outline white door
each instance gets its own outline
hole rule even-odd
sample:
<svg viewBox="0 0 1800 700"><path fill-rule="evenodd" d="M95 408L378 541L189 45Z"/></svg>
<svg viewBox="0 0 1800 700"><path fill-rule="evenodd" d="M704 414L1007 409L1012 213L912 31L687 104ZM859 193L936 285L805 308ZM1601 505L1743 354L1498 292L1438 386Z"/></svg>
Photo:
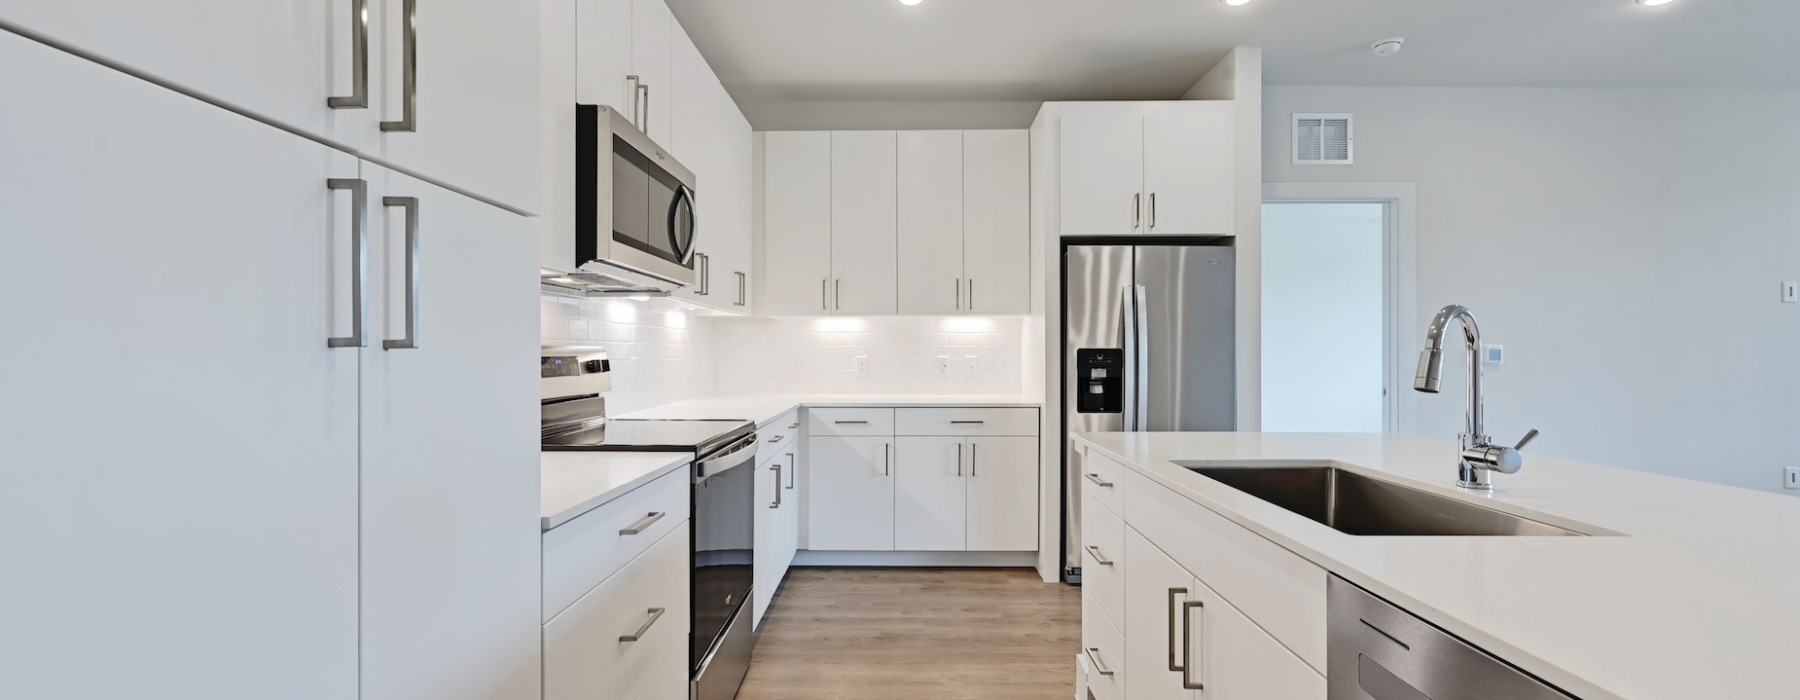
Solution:
<svg viewBox="0 0 1800 700"><path fill-rule="evenodd" d="M352 138L374 125L370 107L335 109L326 103L330 97L353 97L358 79L354 70L355 0L258 0L171 0L160 2L71 2L67 0L0 0L0 18L14 25L311 134L356 145ZM369 52L368 72L375 71L375 53ZM373 106L374 98L369 95L364 103Z"/></svg>
<svg viewBox="0 0 1800 700"><path fill-rule="evenodd" d="M1174 112L1159 112L1144 116L1144 188L1146 193L1145 232L1154 234L1235 235L1234 109L1230 103L1181 103Z"/></svg>
<svg viewBox="0 0 1800 700"><path fill-rule="evenodd" d="M967 518L967 548L971 551L1030 551L1038 549L1038 521L1039 441L1037 437L1014 436L972 437L968 439Z"/></svg>
<svg viewBox="0 0 1800 700"><path fill-rule="evenodd" d="M632 0L631 39L632 73L639 76L642 87L637 94L643 115L640 127L654 142L667 148L671 135L671 98L674 92L672 62L673 50L670 36L677 26L672 14L663 0Z"/></svg>
<svg viewBox="0 0 1800 700"><path fill-rule="evenodd" d="M961 437L899 437L895 441L894 549L901 551L963 551L967 549L966 510L967 446Z"/></svg>
<svg viewBox="0 0 1800 700"><path fill-rule="evenodd" d="M0 658L0 697L350 700L357 697L357 349L328 347L327 337L350 335L351 193L328 190L327 178L357 178L356 160L315 143L18 36L0 31L0 93L7 95L0 192L0 314L10 329L0 380L8 411L0 426L0 615L9 642ZM105 10L126 17L157 18L149 9L117 4Z"/></svg>
<svg viewBox="0 0 1800 700"><path fill-rule="evenodd" d="M1384 202L1326 201L1276 201L1263 204L1262 241L1262 430L1268 432L1383 432L1386 428L1388 399L1386 243L1388 206ZM1330 346L1329 354L1316 351Z"/></svg>
<svg viewBox="0 0 1800 700"><path fill-rule="evenodd" d="M362 168L370 183L368 320L371 338L362 353L361 432L362 699L525 700L540 695L536 663L540 616L539 454L533 430L538 384L530 369L538 346L535 232L531 220L366 162ZM408 230L416 232L416 256L408 262ZM417 271L409 299L408 267Z"/></svg>
<svg viewBox="0 0 1800 700"><path fill-rule="evenodd" d="M632 73L633 24L632 20L633 0L573 0L576 4L575 23L577 28L576 45L577 102L583 104L606 105L635 121L637 101L636 83L626 80Z"/></svg>
<svg viewBox="0 0 1800 700"><path fill-rule="evenodd" d="M1030 138L1027 130L964 131L963 178L963 269L965 277L962 308L966 313L1020 315L1030 313L1030 266L1029 257L1030 213Z"/></svg>
<svg viewBox="0 0 1800 700"><path fill-rule="evenodd" d="M1062 235L1134 234L1144 232L1143 172L1144 118L1134 109L1118 108L1102 112L1075 112L1061 117L1060 154L1058 191Z"/></svg>
<svg viewBox="0 0 1800 700"><path fill-rule="evenodd" d="M898 310L900 314L937 315L961 313L965 305L963 298L964 262L964 154L963 131L903 131L897 135L898 165Z"/></svg>
<svg viewBox="0 0 1800 700"><path fill-rule="evenodd" d="M764 268L762 313L777 315L821 315L830 313L829 283L832 272L832 140L830 132L768 132L764 134Z"/></svg>
<svg viewBox="0 0 1800 700"><path fill-rule="evenodd" d="M808 549L819 551L894 551L894 439L886 437L813 437L808 444L807 469Z"/></svg>
<svg viewBox="0 0 1800 700"><path fill-rule="evenodd" d="M1185 602L1195 599L1195 581L1187 571L1133 529L1125 529L1124 612L1122 622L1130 654L1124 658L1125 673L1131 680L1129 691L1132 700L1198 700L1199 692L1185 688L1181 668L1184 661L1184 640L1192 637L1193 629L1183 638L1180 625ZM1202 679L1196 668L1187 678L1197 683Z"/></svg>
<svg viewBox="0 0 1800 700"><path fill-rule="evenodd" d="M382 20L373 25L378 92L370 105L380 120L378 154L389 162L524 211L533 211L539 206L540 158L538 134L540 101L539 13L537 3L529 0L376 0ZM405 54L416 51L414 82L408 86Z"/></svg>
<svg viewBox="0 0 1800 700"><path fill-rule="evenodd" d="M719 212L707 235L713 237L713 248L719 251L719 270L728 292L736 292L730 310L749 315L754 310L753 201L753 129L722 85L709 73L711 88L710 109L721 118L717 136L721 167L712 184L708 185L707 196L717 200Z"/></svg>
<svg viewBox="0 0 1800 700"><path fill-rule="evenodd" d="M783 503L777 500L783 493L781 488L788 461L780 452L758 466L754 488L754 532L753 579L753 623L759 625L772 598L775 582L779 581L777 570L779 557L776 537Z"/></svg>
<svg viewBox="0 0 1800 700"><path fill-rule="evenodd" d="M897 152L896 131L840 131L831 133L831 191L832 273L831 308L837 314L874 315L897 313Z"/></svg>

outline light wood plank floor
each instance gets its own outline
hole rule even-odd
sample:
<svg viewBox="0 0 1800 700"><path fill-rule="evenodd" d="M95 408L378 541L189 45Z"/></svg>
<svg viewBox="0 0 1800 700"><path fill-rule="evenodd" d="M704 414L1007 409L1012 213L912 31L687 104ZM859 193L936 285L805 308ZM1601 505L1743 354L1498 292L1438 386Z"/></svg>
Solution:
<svg viewBox="0 0 1800 700"><path fill-rule="evenodd" d="M748 674L737 700L975 700L1065 700L1074 695L1074 658L1080 646L1080 589L1058 584L1043 584L1033 570L951 569L794 569L770 610Z"/></svg>

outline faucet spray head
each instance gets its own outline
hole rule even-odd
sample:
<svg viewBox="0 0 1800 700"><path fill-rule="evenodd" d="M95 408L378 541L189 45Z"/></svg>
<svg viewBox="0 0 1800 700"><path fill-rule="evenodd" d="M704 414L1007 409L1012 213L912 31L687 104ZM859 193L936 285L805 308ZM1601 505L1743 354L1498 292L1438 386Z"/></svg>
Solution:
<svg viewBox="0 0 1800 700"><path fill-rule="evenodd" d="M1414 387L1416 391L1423 393L1436 394L1440 392L1442 364L1442 350L1434 347L1429 347L1421 351Z"/></svg>

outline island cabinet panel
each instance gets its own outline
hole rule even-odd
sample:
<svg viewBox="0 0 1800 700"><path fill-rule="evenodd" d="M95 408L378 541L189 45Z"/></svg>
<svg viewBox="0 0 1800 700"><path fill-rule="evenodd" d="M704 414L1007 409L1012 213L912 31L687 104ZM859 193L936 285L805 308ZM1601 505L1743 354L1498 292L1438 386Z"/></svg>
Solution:
<svg viewBox="0 0 1800 700"><path fill-rule="evenodd" d="M1326 669L1326 570L1156 483L1133 469L1122 475L1128 524L1265 630L1319 673Z"/></svg>

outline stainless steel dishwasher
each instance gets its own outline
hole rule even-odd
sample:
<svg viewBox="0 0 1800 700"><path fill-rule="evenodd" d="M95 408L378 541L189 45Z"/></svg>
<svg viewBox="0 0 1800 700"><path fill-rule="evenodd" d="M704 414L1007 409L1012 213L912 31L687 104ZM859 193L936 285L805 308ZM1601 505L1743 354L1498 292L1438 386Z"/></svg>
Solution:
<svg viewBox="0 0 1800 700"><path fill-rule="evenodd" d="M1328 582L1328 700L1569 700L1573 697L1340 578L1331 575Z"/></svg>

